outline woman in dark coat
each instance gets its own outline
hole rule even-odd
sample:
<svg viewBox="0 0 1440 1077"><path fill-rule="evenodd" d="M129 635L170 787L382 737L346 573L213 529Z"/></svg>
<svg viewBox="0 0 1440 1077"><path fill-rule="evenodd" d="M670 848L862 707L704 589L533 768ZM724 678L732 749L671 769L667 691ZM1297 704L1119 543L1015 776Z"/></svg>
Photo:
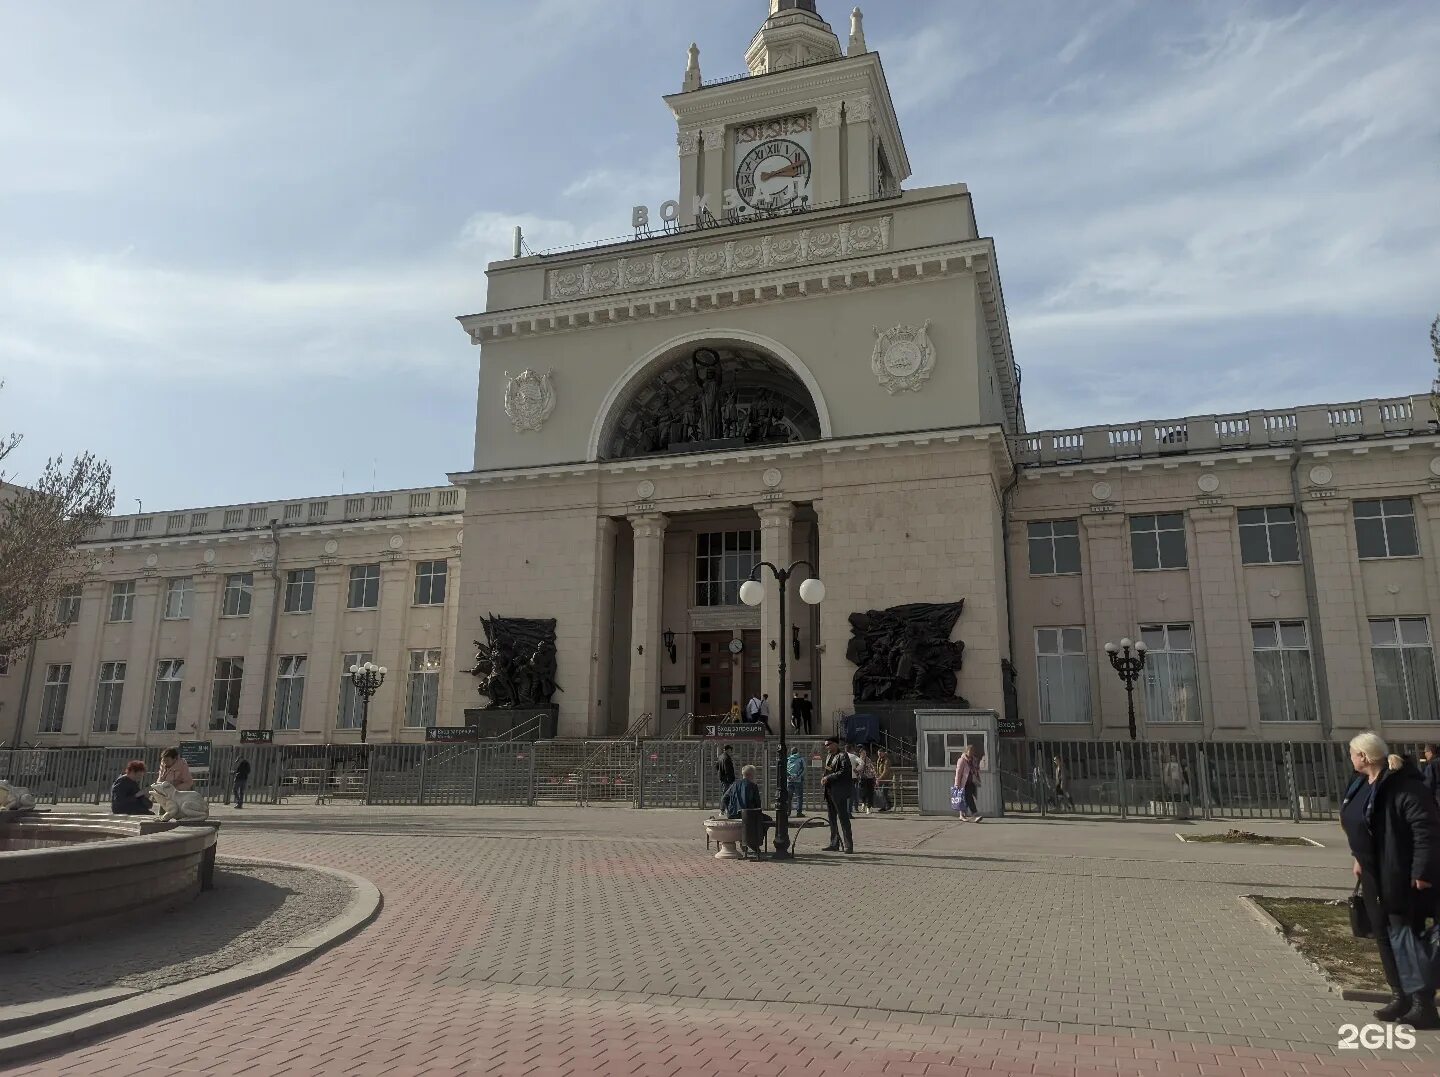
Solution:
<svg viewBox="0 0 1440 1077"><path fill-rule="evenodd" d="M1434 996L1436 986L1432 973L1413 942L1427 919L1437 914L1435 885L1440 882L1440 812L1412 762L1396 758L1397 768L1389 766L1386 743L1374 733L1364 733L1350 741L1351 762L1358 775L1346 791L1340 815L1354 859L1354 871L1367 910L1386 977L1395 997L1375 1014L1380 1020L1395 1021L1422 1029L1440 1028Z"/></svg>

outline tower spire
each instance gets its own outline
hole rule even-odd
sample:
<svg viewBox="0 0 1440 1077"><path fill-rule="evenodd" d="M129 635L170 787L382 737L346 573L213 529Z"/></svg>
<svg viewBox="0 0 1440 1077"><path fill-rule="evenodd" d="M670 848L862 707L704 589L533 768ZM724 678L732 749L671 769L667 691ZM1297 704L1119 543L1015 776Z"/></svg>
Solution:
<svg viewBox="0 0 1440 1077"><path fill-rule="evenodd" d="M842 55L839 41L832 28L817 12L815 0L770 0L768 16L747 50L746 59L752 76L837 58Z"/></svg>
<svg viewBox="0 0 1440 1077"><path fill-rule="evenodd" d="M857 5L851 12L851 24L847 55L852 56L863 54L868 51L865 39L863 25L863 13Z"/></svg>
<svg viewBox="0 0 1440 1077"><path fill-rule="evenodd" d="M682 87L682 92L697 90L702 86L702 78L699 63L699 47L693 41L688 50L687 66Z"/></svg>

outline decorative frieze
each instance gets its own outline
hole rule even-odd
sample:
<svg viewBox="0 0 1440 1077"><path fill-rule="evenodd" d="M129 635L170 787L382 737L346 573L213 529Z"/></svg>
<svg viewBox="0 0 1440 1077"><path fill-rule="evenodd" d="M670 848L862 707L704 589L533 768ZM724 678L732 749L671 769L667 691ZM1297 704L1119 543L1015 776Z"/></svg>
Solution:
<svg viewBox="0 0 1440 1077"><path fill-rule="evenodd" d="M668 286L733 275L826 261L889 250L892 218L888 215L866 221L845 222L787 232L766 234L638 256L615 258L552 270L547 275L547 295L552 299L571 299L601 294Z"/></svg>
<svg viewBox="0 0 1440 1077"><path fill-rule="evenodd" d="M852 123L869 122L872 117L872 97L866 93L846 100L845 105L845 113L847 122Z"/></svg>

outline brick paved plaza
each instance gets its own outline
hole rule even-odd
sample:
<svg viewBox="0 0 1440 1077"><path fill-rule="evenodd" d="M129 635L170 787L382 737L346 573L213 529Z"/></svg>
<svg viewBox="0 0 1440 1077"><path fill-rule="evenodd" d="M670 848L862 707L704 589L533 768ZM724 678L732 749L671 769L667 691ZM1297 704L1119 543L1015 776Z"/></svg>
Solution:
<svg viewBox="0 0 1440 1077"><path fill-rule="evenodd" d="M223 810L222 853L331 865L370 878L384 891L385 910L364 932L283 978L141 1029L15 1070L27 1074L127 1073L163 1050L174 1074L637 1074L1111 1074L1240 1075L1440 1072L1439 1036L1425 1033L1413 1051L1335 1051L1338 1028L1368 1020L1368 1005L1346 1002L1237 900L1242 893L1346 893L1349 863L1332 825L1300 828L1329 849L1181 845L1171 825L997 819L966 827L944 819L860 818L854 858L820 853L814 832L805 836L794 864L720 862L707 856L698 812L617 809L385 809L283 806Z"/></svg>

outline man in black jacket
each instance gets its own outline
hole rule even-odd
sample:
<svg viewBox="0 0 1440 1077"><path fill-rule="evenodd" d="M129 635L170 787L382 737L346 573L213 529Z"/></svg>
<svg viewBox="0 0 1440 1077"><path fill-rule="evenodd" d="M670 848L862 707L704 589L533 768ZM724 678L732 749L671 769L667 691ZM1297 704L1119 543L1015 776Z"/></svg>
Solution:
<svg viewBox="0 0 1440 1077"><path fill-rule="evenodd" d="M234 798L234 806L237 810L243 807L243 799L251 769L249 761L243 757L239 757L235 763L232 774L232 790Z"/></svg>
<svg viewBox="0 0 1440 1077"><path fill-rule="evenodd" d="M826 802L830 831L830 844L824 848L828 851L841 851L843 838L843 851L848 854L853 853L854 849L850 804L854 788L854 778L849 756L842 748L837 737L829 737L825 743L826 757L824 763L821 782Z"/></svg>
<svg viewBox="0 0 1440 1077"><path fill-rule="evenodd" d="M114 781L111 791L112 814L151 814L151 806L141 784L145 774L145 764L139 760L132 760L127 766L125 772Z"/></svg>
<svg viewBox="0 0 1440 1077"><path fill-rule="evenodd" d="M736 774L731 745L724 744L716 763L717 776L722 794L736 781Z"/></svg>

